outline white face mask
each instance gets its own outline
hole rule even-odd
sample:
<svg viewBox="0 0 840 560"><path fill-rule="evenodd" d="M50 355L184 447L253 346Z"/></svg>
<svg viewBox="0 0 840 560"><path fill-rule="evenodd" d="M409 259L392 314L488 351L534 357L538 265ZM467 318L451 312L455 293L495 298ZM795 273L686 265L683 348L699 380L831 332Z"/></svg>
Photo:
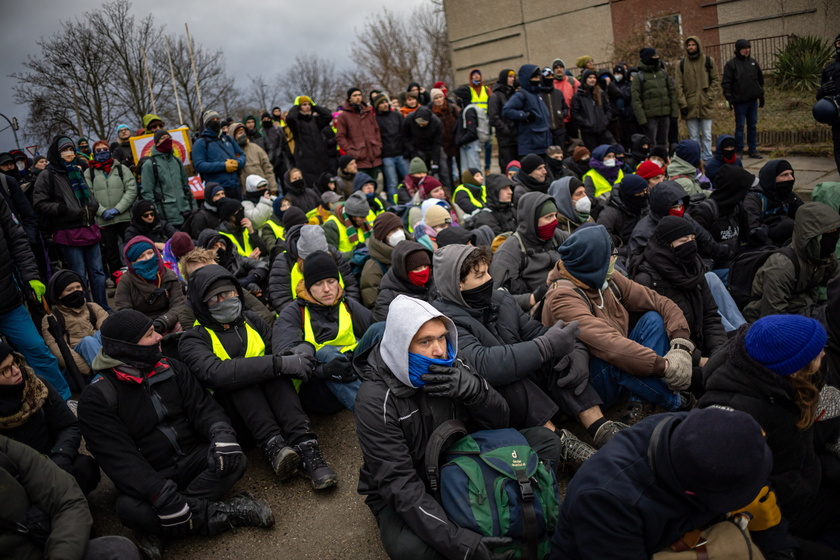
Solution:
<svg viewBox="0 0 840 560"><path fill-rule="evenodd" d="M589 214L591 210L591 201L588 196L584 196L584 197L578 200L575 205L575 208L578 213L585 214Z"/></svg>
<svg viewBox="0 0 840 560"><path fill-rule="evenodd" d="M621 74L616 74L614 77L615 82L617 83L622 81L624 76Z"/></svg>
<svg viewBox="0 0 840 560"><path fill-rule="evenodd" d="M603 161L603 164L607 167L615 167L616 163L615 159L607 159Z"/></svg>
<svg viewBox="0 0 840 560"><path fill-rule="evenodd" d="M387 237L387 242L390 246L394 247L400 242L406 239L405 230L399 229Z"/></svg>

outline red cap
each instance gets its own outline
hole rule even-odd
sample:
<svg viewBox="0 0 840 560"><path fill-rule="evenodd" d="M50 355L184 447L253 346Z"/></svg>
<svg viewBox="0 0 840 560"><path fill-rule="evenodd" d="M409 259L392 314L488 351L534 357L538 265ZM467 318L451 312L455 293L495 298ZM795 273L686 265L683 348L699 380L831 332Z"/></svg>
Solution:
<svg viewBox="0 0 840 560"><path fill-rule="evenodd" d="M647 180L657 176L665 174L665 170L660 166L656 163L648 160L643 162L637 167L636 174L643 178Z"/></svg>

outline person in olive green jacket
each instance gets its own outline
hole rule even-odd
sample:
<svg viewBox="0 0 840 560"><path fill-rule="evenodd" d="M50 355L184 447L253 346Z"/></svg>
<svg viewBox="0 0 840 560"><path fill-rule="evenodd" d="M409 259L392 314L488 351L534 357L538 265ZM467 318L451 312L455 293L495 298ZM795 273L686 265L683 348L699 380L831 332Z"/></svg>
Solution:
<svg viewBox="0 0 840 560"><path fill-rule="evenodd" d="M659 56L654 48L647 47L640 50L640 61L638 65L638 74L631 84L633 110L639 126L644 128L647 136L658 145L668 145L668 135L671 117L678 118L677 96L673 81L663 68Z"/></svg>
<svg viewBox="0 0 840 560"><path fill-rule="evenodd" d="M705 162L712 159L711 129L715 102L720 93L720 80L714 58L703 54L701 40L696 36L690 36L685 41L686 57L679 62L674 74L678 105L682 118L686 120L690 138L701 145L701 157Z"/></svg>
<svg viewBox="0 0 840 560"><path fill-rule="evenodd" d="M187 175L181 160L173 152L173 144L169 132L164 129L158 129L154 135L154 146L151 150L151 154L141 168L141 185L140 194L142 199L154 201L159 216L178 228L184 221L184 215L192 210L196 209L196 203L189 188Z"/></svg>

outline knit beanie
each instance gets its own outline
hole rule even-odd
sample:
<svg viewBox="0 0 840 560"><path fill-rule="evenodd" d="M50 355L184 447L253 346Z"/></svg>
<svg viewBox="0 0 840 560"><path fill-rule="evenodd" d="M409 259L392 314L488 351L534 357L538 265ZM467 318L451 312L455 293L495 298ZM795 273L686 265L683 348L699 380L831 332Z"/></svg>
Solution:
<svg viewBox="0 0 840 560"><path fill-rule="evenodd" d="M566 66L563 60L558 58L556 58L552 63L552 69L556 68L559 66L565 68L566 68Z"/></svg>
<svg viewBox="0 0 840 560"><path fill-rule="evenodd" d="M51 304L56 304L63 291L73 282L78 282L84 286L82 279L75 271L68 269L61 269L54 274L49 284L49 290L48 294Z"/></svg>
<svg viewBox="0 0 840 560"><path fill-rule="evenodd" d="M148 242L144 241L140 241L132 245L126 250L125 255L127 260L131 263L135 262L145 251L155 248Z"/></svg>
<svg viewBox="0 0 840 560"><path fill-rule="evenodd" d="M306 259L309 255L318 251L328 252L328 246L324 232L321 226L308 224L301 227L299 236L297 242L297 250L299 258Z"/></svg>
<svg viewBox="0 0 840 560"><path fill-rule="evenodd" d="M348 198L344 206L344 211L348 216L359 217L366 217L371 211L370 206L364 194L360 191L356 191Z"/></svg>
<svg viewBox="0 0 840 560"><path fill-rule="evenodd" d="M291 206L285 212L283 216L283 227L287 230L293 226L299 224L304 224L308 223L305 213L299 207Z"/></svg>
<svg viewBox="0 0 840 560"><path fill-rule="evenodd" d="M696 168L700 166L701 158L701 152L699 143L697 141L688 139L680 141L675 151L676 156L690 164Z"/></svg>
<svg viewBox="0 0 840 560"><path fill-rule="evenodd" d="M636 170L636 175L646 180L650 179L657 176L665 174L665 170L655 162L646 160L639 165ZM625 176L625 179L632 176L633 175ZM645 183L645 187L647 187L647 183Z"/></svg>
<svg viewBox="0 0 840 560"><path fill-rule="evenodd" d="M57 149L59 154L63 151L70 149L76 150L76 146L74 142L68 137L60 137L56 143Z"/></svg>
<svg viewBox="0 0 840 560"><path fill-rule="evenodd" d="M155 131L153 136L154 144L157 145L162 137L165 135L170 135L169 131L166 130L162 128Z"/></svg>
<svg viewBox="0 0 840 560"><path fill-rule="evenodd" d="M552 212L557 212L558 210L556 203L552 200L548 200L542 205L540 210L539 217L542 217Z"/></svg>
<svg viewBox="0 0 840 560"><path fill-rule="evenodd" d="M338 163L339 169L344 170L350 162L354 161L355 158L350 155L346 154L338 157Z"/></svg>
<svg viewBox="0 0 840 560"><path fill-rule="evenodd" d="M444 225L448 220L451 224L451 217L448 211L443 206L436 204L429 208L426 212L424 219L425 224L431 227L436 227Z"/></svg>
<svg viewBox="0 0 840 560"><path fill-rule="evenodd" d="M802 369L818 356L827 343L827 332L817 320L799 315L769 315L761 318L750 327L743 341L748 355L767 368L782 376L788 376Z"/></svg>
<svg viewBox="0 0 840 560"><path fill-rule="evenodd" d="M470 243L476 246L475 239L475 233L472 232L463 227L449 227L440 232L436 238L436 242L439 248L451 245L466 245Z"/></svg>
<svg viewBox="0 0 840 560"><path fill-rule="evenodd" d="M426 199L430 198L430 193L437 188L443 186L438 180L433 177L427 176L423 181L421 186L422 198Z"/></svg>
<svg viewBox="0 0 840 560"><path fill-rule="evenodd" d="M389 107L388 110L390 110L390 101L387 95L382 94L378 94L380 95L375 96L372 102L374 110L378 110L380 103L384 101L389 103Z"/></svg>
<svg viewBox="0 0 840 560"><path fill-rule="evenodd" d="M665 245L669 245L675 240L685 236L695 234L695 230L689 221L683 217L673 216L668 216L661 218L654 231L654 235Z"/></svg>
<svg viewBox="0 0 840 560"><path fill-rule="evenodd" d="M422 159L418 157L413 157L410 162L408 171L409 175L413 175L423 173L428 173L428 169L425 163Z"/></svg>
<svg viewBox="0 0 840 560"><path fill-rule="evenodd" d="M590 56L588 55L584 55L576 59L576 67L580 68L584 68L588 62L593 60L594 59Z"/></svg>
<svg viewBox="0 0 840 560"><path fill-rule="evenodd" d="M170 250L175 257L179 259L195 248L194 242L186 232L176 232L172 237L169 244L170 246Z"/></svg>
<svg viewBox="0 0 840 560"><path fill-rule="evenodd" d="M224 192L224 187L218 183L213 182L209 182L205 184L204 197L205 204L209 203L214 204L212 201L214 196L220 191Z"/></svg>
<svg viewBox="0 0 840 560"><path fill-rule="evenodd" d="M436 88L432 88L430 91L430 99L433 101L438 94L446 96L445 95L442 89Z"/></svg>
<svg viewBox="0 0 840 560"><path fill-rule="evenodd" d="M111 314L102 323L100 330L104 354L114 357L109 348L111 341L124 342L135 344L147 333L152 324L152 320L142 313L133 309L124 309Z"/></svg>
<svg viewBox="0 0 840 560"><path fill-rule="evenodd" d="M507 165L505 169L505 174L507 174L511 172L512 171L517 171L521 170L521 163L517 160L511 160Z"/></svg>
<svg viewBox="0 0 840 560"><path fill-rule="evenodd" d="M541 156L534 154L527 154L521 161L521 171L526 174L529 174L538 168L539 166L544 164L544 160Z"/></svg>
<svg viewBox="0 0 840 560"><path fill-rule="evenodd" d="M422 266L431 266L431 262L428 251L424 249L418 249L406 255L405 262L405 269L407 273ZM461 228L447 228L444 232L453 229L463 229Z"/></svg>
<svg viewBox="0 0 840 560"><path fill-rule="evenodd" d="M242 208L241 202L232 198L221 198L216 203L220 220L223 222L227 220Z"/></svg>
<svg viewBox="0 0 840 560"><path fill-rule="evenodd" d="M360 89L356 87L352 87L347 90L347 94L346 98L349 102L350 97L356 92L360 92L361 93Z"/></svg>
<svg viewBox="0 0 840 560"><path fill-rule="evenodd" d="M655 145L650 148L649 157L656 157L661 159L666 162L670 155L666 146L660 145Z"/></svg>
<svg viewBox="0 0 840 560"><path fill-rule="evenodd" d="M568 189L571 197L573 196L578 189L584 185L582 181L575 177L570 177L568 184Z"/></svg>
<svg viewBox="0 0 840 560"><path fill-rule="evenodd" d="M590 150L582 146L577 146L573 151L573 159L576 163L580 161L586 157L591 157L591 153Z"/></svg>
<svg viewBox="0 0 840 560"><path fill-rule="evenodd" d="M644 64L649 64L650 60L657 54L657 50L651 47L646 47L641 49L639 53L640 59Z"/></svg>
<svg viewBox="0 0 840 560"><path fill-rule="evenodd" d="M202 120L202 125L206 128L208 122L213 118L221 118L218 112L214 110L208 110L203 113L201 118Z"/></svg>
<svg viewBox="0 0 840 560"><path fill-rule="evenodd" d="M4 341L0 340L0 363L4 360L11 354L15 351L9 344Z"/></svg>
<svg viewBox="0 0 840 560"><path fill-rule="evenodd" d="M619 185L620 190L628 194L633 195L637 194L647 189L648 185L647 180L641 176L631 174L625 176L622 180Z"/></svg>
<svg viewBox="0 0 840 560"><path fill-rule="evenodd" d="M391 212L383 212L376 217L373 223L373 236L380 241L385 242L388 234L395 230L403 227L403 224L400 218L395 214Z"/></svg>
<svg viewBox="0 0 840 560"><path fill-rule="evenodd" d="M339 279L339 271L334 259L329 253L319 250L308 255L304 260L303 268L304 278L304 284L307 290L316 283L322 280L330 278Z"/></svg>
<svg viewBox="0 0 840 560"><path fill-rule="evenodd" d="M376 182L371 176L364 172L360 171L356 173L354 178L353 185L354 191L358 191L362 189L366 184L371 184L376 188Z"/></svg>

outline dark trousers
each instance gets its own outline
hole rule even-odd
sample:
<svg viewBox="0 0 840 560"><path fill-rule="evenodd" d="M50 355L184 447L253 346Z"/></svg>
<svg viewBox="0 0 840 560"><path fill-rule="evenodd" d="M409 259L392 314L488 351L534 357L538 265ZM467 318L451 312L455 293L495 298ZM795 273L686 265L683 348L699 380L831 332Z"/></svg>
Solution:
<svg viewBox="0 0 840 560"><path fill-rule="evenodd" d="M494 388L508 403L510 411L510 426L519 430L542 426L552 419L558 410L558 405L530 379L526 378L503 386L494 386Z"/></svg>
<svg viewBox="0 0 840 560"><path fill-rule="evenodd" d="M140 555L139 551L134 543L126 537L116 536L108 536L91 539L88 543L87 549L83 560L140 560Z"/></svg>
<svg viewBox="0 0 840 560"><path fill-rule="evenodd" d="M649 117L645 127L647 136L654 144L669 147L670 116L666 115L667 116L655 117Z"/></svg>
<svg viewBox="0 0 840 560"><path fill-rule="evenodd" d="M273 437L279 435L292 445L316 438L310 427L308 418L303 408L290 378L286 376L281 376L265 382L227 393L229 399L260 447Z"/></svg>
<svg viewBox="0 0 840 560"><path fill-rule="evenodd" d="M836 124L832 126L832 137L834 153L834 157L838 173L840 173L840 124Z"/></svg>
<svg viewBox="0 0 840 560"><path fill-rule="evenodd" d="M235 471L222 477L217 477L208 467L207 457L209 444L205 443L196 447L191 453L177 461L176 465L159 472L162 476L175 482L181 494L185 496L192 512L193 524L193 532L198 533L206 532L208 516L208 502L216 501L226 494L243 475L247 466L246 458L242 457ZM141 534L162 534L160 520L149 502L144 499L119 493L116 500L115 507L117 516L124 525Z"/></svg>
<svg viewBox="0 0 840 560"><path fill-rule="evenodd" d="M99 467L97 463L93 457L83 454L79 454L74 461L72 467L73 469L71 473L75 479L83 493L87 495L95 489L101 479L101 475Z"/></svg>
<svg viewBox="0 0 840 560"><path fill-rule="evenodd" d="M601 133L597 133L581 131L581 138L586 148L592 151L598 146L602 144L612 144L616 141L608 130Z"/></svg>
<svg viewBox="0 0 840 560"><path fill-rule="evenodd" d="M744 148L744 126L746 123L747 133L746 142L749 154L757 151L757 130L758 108L758 99L753 101L742 103L735 103L733 106L735 121L735 134L736 152L740 153Z"/></svg>
<svg viewBox="0 0 840 560"><path fill-rule="evenodd" d="M111 275L118 271L122 268L121 254L120 250L125 232L131 222L125 222L106 226L100 228L103 246L103 260L107 268L106 274Z"/></svg>
<svg viewBox="0 0 840 560"><path fill-rule="evenodd" d="M514 145L499 145L498 159L500 168L500 173L505 174L505 170L510 161L517 160L518 147L515 143Z"/></svg>
<svg viewBox="0 0 840 560"><path fill-rule="evenodd" d="M566 131L565 127L551 130L552 138L552 145L561 147L564 152L564 158L566 154L566 146L565 148L566 140Z"/></svg>

